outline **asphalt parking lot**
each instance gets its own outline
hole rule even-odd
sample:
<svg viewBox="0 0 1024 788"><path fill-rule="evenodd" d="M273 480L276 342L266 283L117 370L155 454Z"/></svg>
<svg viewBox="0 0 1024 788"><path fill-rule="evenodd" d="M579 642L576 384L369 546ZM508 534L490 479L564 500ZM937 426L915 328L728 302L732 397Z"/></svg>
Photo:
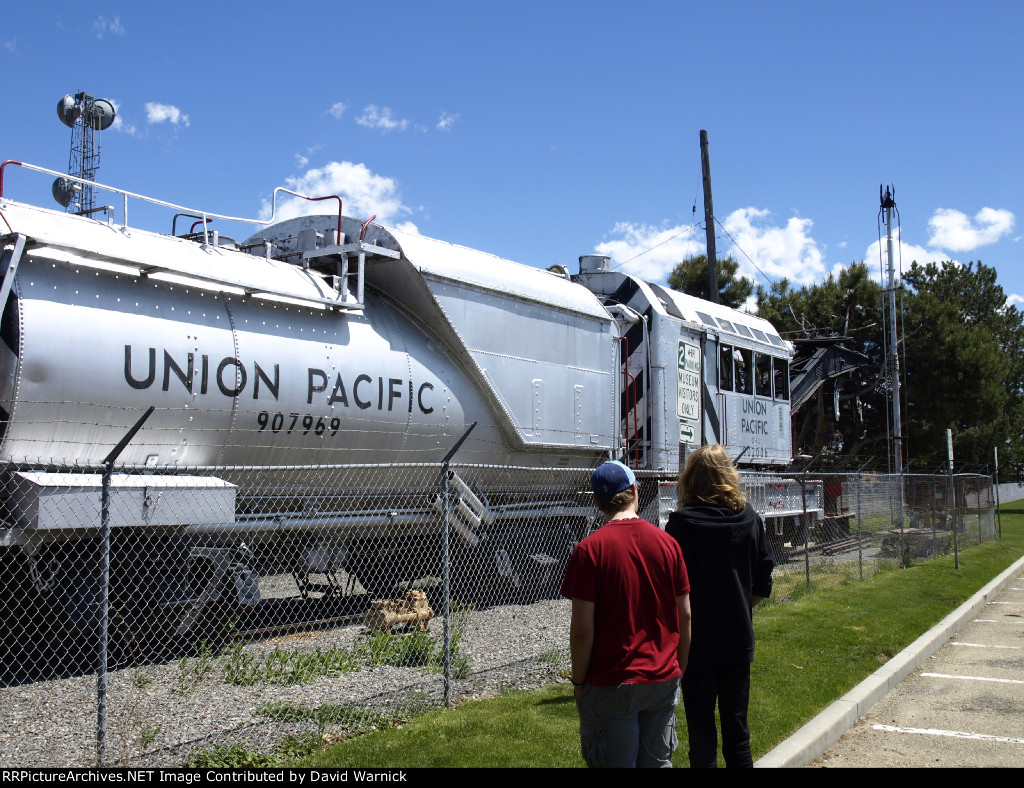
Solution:
<svg viewBox="0 0 1024 788"><path fill-rule="evenodd" d="M756 763L757 767L1024 767L1024 559L1020 560L898 656Z"/></svg>

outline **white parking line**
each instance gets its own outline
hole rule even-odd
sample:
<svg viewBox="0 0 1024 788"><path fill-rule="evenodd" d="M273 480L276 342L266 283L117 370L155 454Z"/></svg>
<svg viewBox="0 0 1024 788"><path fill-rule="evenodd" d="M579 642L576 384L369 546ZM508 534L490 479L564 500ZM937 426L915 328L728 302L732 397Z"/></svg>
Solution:
<svg viewBox="0 0 1024 788"><path fill-rule="evenodd" d="M1022 646L988 644L984 644L963 642L951 641L949 645L983 648L1006 649L1012 649L1017 650L1024 649Z"/></svg>
<svg viewBox="0 0 1024 788"><path fill-rule="evenodd" d="M1005 737L982 734L936 729L905 728L885 725L873 725L872 729L888 732L922 734L967 739L999 742L1019 744L1024 744L1024 739L1011 737Z"/></svg>
<svg viewBox="0 0 1024 788"><path fill-rule="evenodd" d="M955 675L932 673L925 672L920 675L923 677L928 677L990 682L1001 683L1024 684L1024 680L993 678Z"/></svg>
<svg viewBox="0 0 1024 788"><path fill-rule="evenodd" d="M996 623L1009 624L1024 625L1024 621L1016 621L998 620L978 619L974 619L974 623Z"/></svg>

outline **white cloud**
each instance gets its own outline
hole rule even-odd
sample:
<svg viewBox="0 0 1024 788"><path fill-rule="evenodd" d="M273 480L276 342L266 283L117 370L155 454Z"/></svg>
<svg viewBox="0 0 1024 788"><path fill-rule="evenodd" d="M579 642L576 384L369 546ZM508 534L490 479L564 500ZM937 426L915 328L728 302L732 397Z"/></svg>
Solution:
<svg viewBox="0 0 1024 788"><path fill-rule="evenodd" d="M348 109L348 105L341 102L335 102L326 112L337 119L341 118L346 109Z"/></svg>
<svg viewBox="0 0 1024 788"><path fill-rule="evenodd" d="M344 201L343 210L346 215L368 218L375 214L378 222L412 233L418 233L416 225L406 219L412 213L412 209L403 204L396 180L373 173L363 164L334 161L320 168L313 168L300 175L286 179L285 187L311 197L338 194ZM282 220L302 215L324 213L324 204L291 197L279 200L276 219ZM260 214L261 219L270 219L271 205L265 199Z"/></svg>
<svg viewBox="0 0 1024 788"><path fill-rule="evenodd" d="M11 52L15 51L17 39L10 39L2 42L3 47L7 50Z"/></svg>
<svg viewBox="0 0 1024 788"><path fill-rule="evenodd" d="M115 117L110 129L133 136L136 136L138 132L137 127L133 124L128 123L123 119L120 103L113 99L108 99L114 108L115 112Z"/></svg>
<svg viewBox="0 0 1024 788"><path fill-rule="evenodd" d="M119 17L115 15L112 20L108 21L101 15L98 15L96 20L92 24L97 38L102 39L106 33L117 35L124 35L126 31L119 21Z"/></svg>
<svg viewBox="0 0 1024 788"><path fill-rule="evenodd" d="M295 154L296 167L300 169L304 168L308 164L309 158L299 153Z"/></svg>
<svg viewBox="0 0 1024 788"><path fill-rule="evenodd" d="M1010 294L1007 298L1006 302L1007 306L1016 306L1019 310L1024 304L1024 299L1021 295L1015 294Z"/></svg>
<svg viewBox="0 0 1024 788"><path fill-rule="evenodd" d="M620 222L611 230L612 239L596 245L595 252L610 256L613 265L623 271L647 281L663 282L677 263L684 259L704 253L701 232L697 227L677 226L670 227Z"/></svg>
<svg viewBox="0 0 1024 788"><path fill-rule="evenodd" d="M370 128L375 128L380 129L386 132L396 130L404 130L408 127L410 122L406 119L396 120L392 117L392 110L388 107L378 107L375 105L370 105L365 107L361 116L356 119L357 124Z"/></svg>
<svg viewBox="0 0 1024 788"><path fill-rule="evenodd" d="M732 256L739 264L739 274L763 285L767 283L758 268L773 282L785 277L798 286L821 281L827 272L824 257L817 243L809 234L812 224L811 220L793 217L782 227L768 224L769 211L746 207L731 213L722 224L729 236L720 235L717 248L719 257ZM664 281L677 263L689 257L706 253L704 231L696 226L655 226L623 222L616 225L611 232L612 239L599 244L595 248L598 253L609 255L622 270L649 281ZM748 256L758 265L756 269L748 260Z"/></svg>
<svg viewBox="0 0 1024 788"><path fill-rule="evenodd" d="M147 114L147 121L150 123L160 123L168 121L177 127L179 123L187 127L189 126L189 116L182 113L179 108L172 105L167 105L155 102L147 102L145 106Z"/></svg>
<svg viewBox="0 0 1024 788"><path fill-rule="evenodd" d="M444 131L449 131L454 124L459 118L459 114L450 114L442 110L435 128Z"/></svg>
<svg viewBox="0 0 1024 788"><path fill-rule="evenodd" d="M771 215L770 211L748 207L731 212L722 224L732 241L727 237L717 244L718 248L734 258L740 264L738 273L766 286L765 276L772 282L785 278L799 286L821 281L827 272L823 253L817 243L809 234L813 224L812 220L792 216L784 226L770 225L767 220Z"/></svg>
<svg viewBox="0 0 1024 788"><path fill-rule="evenodd" d="M957 210L938 208L928 223L931 233L929 240L930 245L961 252L971 251L981 246L994 243L1013 230L1015 222L1014 214L1007 210L984 207L973 217L973 221L965 214Z"/></svg>
<svg viewBox="0 0 1024 788"><path fill-rule="evenodd" d="M943 250L938 248L927 248L894 240L893 246L894 265L897 279L902 271L909 270L913 262L923 265L951 260L951 256ZM888 263L884 250L885 240L873 242L865 252L864 262L877 280L884 284L888 282L887 267Z"/></svg>

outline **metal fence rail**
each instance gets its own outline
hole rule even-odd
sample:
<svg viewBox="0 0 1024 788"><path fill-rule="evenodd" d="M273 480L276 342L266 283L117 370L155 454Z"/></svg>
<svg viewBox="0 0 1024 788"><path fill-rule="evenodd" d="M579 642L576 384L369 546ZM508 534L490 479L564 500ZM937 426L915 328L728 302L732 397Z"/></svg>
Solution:
<svg viewBox="0 0 1024 788"><path fill-rule="evenodd" d="M571 548L601 523L589 494L589 470L455 465L308 466L291 468L202 467L167 474L140 467L117 468L111 478L106 518L110 530L109 583L100 569L103 480L99 469L4 467L0 522L0 742L9 766L179 765L227 758L230 746L284 759L334 740L398 723L425 708L512 688L529 688L557 680L567 667L568 602L556 596ZM996 536L991 479L981 476L944 476L812 475L746 475L751 502L763 513L777 559L775 604L811 588L867 578L885 564L902 565ZM641 473L643 516L656 523L675 507L674 480ZM100 663L103 596L108 603L106 672Z"/></svg>

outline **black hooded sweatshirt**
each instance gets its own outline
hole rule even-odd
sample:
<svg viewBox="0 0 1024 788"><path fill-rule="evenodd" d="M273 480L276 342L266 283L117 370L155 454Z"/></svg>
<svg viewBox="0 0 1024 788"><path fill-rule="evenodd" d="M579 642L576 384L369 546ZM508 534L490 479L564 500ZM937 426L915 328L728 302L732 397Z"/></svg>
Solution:
<svg viewBox="0 0 1024 788"><path fill-rule="evenodd" d="M767 597L771 594L774 558L761 517L748 505L737 512L723 506L696 503L670 514L666 529L681 545L691 586L692 632L689 666L700 667L753 661L754 639L751 610L752 596Z"/></svg>

